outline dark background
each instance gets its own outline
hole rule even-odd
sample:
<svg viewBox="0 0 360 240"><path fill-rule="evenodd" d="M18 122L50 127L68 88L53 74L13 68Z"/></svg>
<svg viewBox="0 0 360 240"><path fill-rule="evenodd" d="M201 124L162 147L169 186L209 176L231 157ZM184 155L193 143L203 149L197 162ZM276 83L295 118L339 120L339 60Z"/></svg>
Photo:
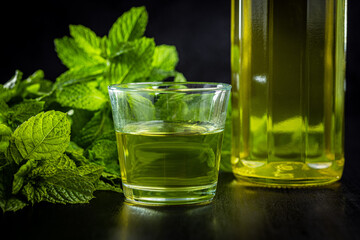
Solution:
<svg viewBox="0 0 360 240"><path fill-rule="evenodd" d="M68 28L69 24L81 24L90 28L100 36L106 35L111 26L122 13L128 10L133 6L145 5L149 14L149 19L146 36L155 38L156 44L165 44L176 45L180 60L177 70L183 73L190 81L203 81L230 82L230 0L219 1L189 0L176 1L156 0L127 1L123 0L100 0L94 1L64 0L60 1L49 0L40 2L32 1L23 2L15 1L8 1L8 5L2 6L2 14L0 14L1 32L0 83L6 82L11 77L16 69L23 71L26 77L38 69L44 69L46 79L53 80L67 69L57 57L54 47L53 40L70 34ZM360 109L357 107L360 69L360 48L358 44L360 36L358 29L360 25L360 0L348 0L348 24L346 116L360 116Z"/></svg>
<svg viewBox="0 0 360 240"><path fill-rule="evenodd" d="M190 81L203 81L230 82L230 10L231 0L220 1L188 0L176 1L154 0L129 1L113 0L91 1L67 0L59 1L50 0L43 2L29 1L25 2L13 1L7 6L2 6L3 14L0 14L1 32L0 82L2 83L10 79L16 69L21 70L26 77L38 69L44 69L46 79L55 80L66 68L57 57L54 47L53 39L69 35L68 24L81 24L90 28L100 36L106 35L111 26L122 13L128 10L133 6L145 5L148 11L149 19L146 36L155 38L156 44L169 44L177 47L180 59L177 70L183 73ZM360 1L354 0L348 0L348 33L347 56L347 72L346 117L360 116L360 108L357 107L360 69L360 50L359 43L360 35L358 29L360 25Z"/></svg>
<svg viewBox="0 0 360 240"><path fill-rule="evenodd" d="M148 11L149 18L146 36L155 38L156 44L163 44L176 45L180 59L178 70L184 73L186 77L194 81L207 81L230 82L230 0L222 1L163 1L159 0L143 1L108 0L86 1L69 0L57 1L49 0L41 3L35 3L31 1L21 4L16 1L11 2L9 6L3 7L3 11L8 12L8 16L1 16L2 30L2 48L0 69L2 80L10 78L16 69L23 71L26 76L37 69L44 69L46 78L53 80L66 70L57 57L54 47L53 40L70 34L68 28L69 24L81 24L92 29L100 36L106 35L112 25L121 14L132 7L145 5Z"/></svg>

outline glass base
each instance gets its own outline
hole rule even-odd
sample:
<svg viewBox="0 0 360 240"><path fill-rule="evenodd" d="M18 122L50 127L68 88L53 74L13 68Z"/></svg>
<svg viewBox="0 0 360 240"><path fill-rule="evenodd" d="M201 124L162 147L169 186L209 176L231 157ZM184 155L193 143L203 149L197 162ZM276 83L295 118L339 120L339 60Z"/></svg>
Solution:
<svg viewBox="0 0 360 240"><path fill-rule="evenodd" d="M158 206L181 205L204 204L210 203L215 195L217 183L209 185L192 187L183 187L161 188L157 188L138 186L131 185L123 183L123 191L127 202L135 204L150 206Z"/></svg>
<svg viewBox="0 0 360 240"><path fill-rule="evenodd" d="M313 163L289 162L275 162L264 164L264 162L256 161L249 161L253 165L249 165L246 161L242 161L243 165L241 167L233 166L233 172L236 178L260 185L272 187L302 187L326 185L340 180L342 174L344 162L343 159L340 161Z"/></svg>
<svg viewBox="0 0 360 240"><path fill-rule="evenodd" d="M309 187L313 187L325 185L333 183L338 181L341 178L317 179L299 179L295 180L273 179L268 178L248 177L235 174L235 177L239 180L244 181L261 186L266 187L290 188Z"/></svg>

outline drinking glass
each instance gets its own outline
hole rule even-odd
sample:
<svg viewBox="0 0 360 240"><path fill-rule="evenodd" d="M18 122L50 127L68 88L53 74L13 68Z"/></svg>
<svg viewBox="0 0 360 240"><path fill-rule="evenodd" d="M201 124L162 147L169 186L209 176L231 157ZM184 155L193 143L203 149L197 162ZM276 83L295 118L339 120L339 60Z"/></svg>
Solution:
<svg viewBox="0 0 360 240"><path fill-rule="evenodd" d="M124 194L128 202L146 205L174 205L204 203L210 202L214 197L217 184L222 141L228 100L231 86L223 83L192 83L157 82L153 83L134 83L108 86L112 109L117 141L120 167Z"/></svg>

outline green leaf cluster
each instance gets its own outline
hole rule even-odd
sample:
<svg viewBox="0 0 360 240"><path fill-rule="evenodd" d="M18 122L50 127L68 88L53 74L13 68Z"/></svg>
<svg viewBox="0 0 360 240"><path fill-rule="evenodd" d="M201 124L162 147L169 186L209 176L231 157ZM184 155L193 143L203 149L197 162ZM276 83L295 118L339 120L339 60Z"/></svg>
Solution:
<svg viewBox="0 0 360 240"><path fill-rule="evenodd" d="M148 20L148 15L145 7L134 7L119 17L110 29L107 36L100 37L90 29L81 25L70 25L70 33L71 37L66 36L60 39L55 39L55 48L57 53L63 64L70 69L57 78L55 91L57 102L66 107L74 107L85 110L92 111L102 110L108 101L107 85L125 83L144 81L161 81L169 77L175 77L175 81L186 81L181 73L176 72L175 68L178 62L178 56L175 46L163 45L156 46L154 39L150 38L144 36L145 31Z"/></svg>
<svg viewBox="0 0 360 240"><path fill-rule="evenodd" d="M94 191L103 189L122 193L119 163L117 159L117 147L107 89L107 85L143 81L160 81L173 76L175 81L181 82L186 81L183 75L175 70L178 60L178 55L175 47L167 45L156 45L154 39L144 36L148 20L148 15L144 7L134 7L117 19L106 36L99 37L90 29L81 25L70 25L70 35L55 40L55 49L59 58L68 69L53 82L45 79L43 71L39 70L24 80L21 72L17 70L11 79L0 87L0 208L4 211L16 211L26 206L43 201L66 204L71 203L85 203L92 199ZM139 97L132 101L133 106L145 104L149 105L149 115L154 107Z"/></svg>
<svg viewBox="0 0 360 240"><path fill-rule="evenodd" d="M120 167L118 162L116 140L107 89L108 85L115 84L148 81L161 81L172 76L179 85L174 87L185 87L180 83L186 81L185 77L175 69L179 59L175 46L156 45L154 39L144 36L148 18L145 7L134 7L117 19L106 36L99 37L90 29L81 25L70 25L70 35L55 40L55 49L59 58L68 69L54 81L45 80L43 70L38 70L25 79L18 69L11 79L0 87L0 208L4 211L15 211L42 201L65 204L87 203L91 200L95 190L106 190L122 192L121 185ZM177 94L163 95L155 101L155 105L159 105L165 112L156 112L152 101L140 95L133 94L129 95L129 105L132 109L133 118L151 119L158 117L170 120L179 120L183 117L201 121L202 117L210 115L205 106L200 112L198 106L207 102L204 96ZM230 139L230 118L228 117L223 148L223 158L229 160ZM222 169L228 169L229 165L222 165Z"/></svg>
<svg viewBox="0 0 360 240"><path fill-rule="evenodd" d="M0 206L3 211L15 211L21 209L27 205L43 201L55 203L83 203L88 202L92 198L100 177L103 171L103 167L93 164L79 165L65 153L70 141L70 123L66 113L52 110L45 112L41 112L36 115L31 117L20 125L12 132L10 127L1 132L2 136L2 142L7 142L7 147L1 149L0 156L1 160L0 171ZM8 137L3 141L3 135ZM6 126L4 123L0 126Z"/></svg>

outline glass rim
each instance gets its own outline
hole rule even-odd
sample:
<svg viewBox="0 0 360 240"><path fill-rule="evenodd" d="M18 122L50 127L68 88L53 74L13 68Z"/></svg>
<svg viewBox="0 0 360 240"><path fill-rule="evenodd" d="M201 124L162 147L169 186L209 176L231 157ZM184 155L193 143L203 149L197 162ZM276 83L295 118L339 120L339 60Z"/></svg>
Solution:
<svg viewBox="0 0 360 240"><path fill-rule="evenodd" d="M212 82L138 82L134 83L113 84L107 87L109 91L122 91L127 92L125 91L144 92L205 92L210 91L227 90L231 90L231 85L226 83ZM190 88L192 87L186 88L177 88L179 89L173 88L142 88L141 85L149 87L160 86L184 85L210 85L210 87L202 87L194 88L196 87Z"/></svg>

